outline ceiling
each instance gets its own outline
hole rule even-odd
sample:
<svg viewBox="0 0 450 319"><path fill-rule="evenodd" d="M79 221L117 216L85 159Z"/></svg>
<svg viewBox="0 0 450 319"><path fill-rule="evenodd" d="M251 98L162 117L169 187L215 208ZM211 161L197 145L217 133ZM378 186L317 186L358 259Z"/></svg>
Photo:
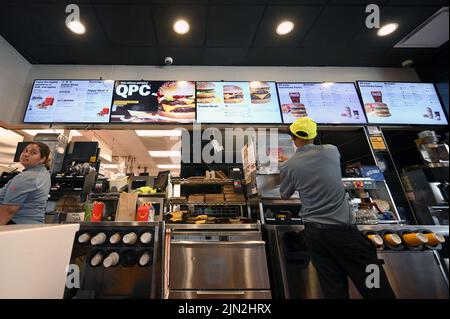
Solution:
<svg viewBox="0 0 450 319"><path fill-rule="evenodd" d="M298 66L399 66L405 59L413 59L417 65L426 65L444 50L448 50L448 44L436 49L393 49L395 44L442 7L450 5L448 0L246 0L97 0L61 1L53 0L39 1L0 1L0 34L32 64L160 65L166 56L173 56L175 65L221 65L270 66L275 65ZM399 29L391 35L383 38L376 37L376 30L366 28L364 22L366 18L365 7L369 3L378 3L381 8L381 23L393 21L399 23ZM80 7L81 20L87 28L87 33L81 36L74 34L65 27L65 6L69 3L77 3ZM295 22L294 32L282 38L275 33L275 25L282 19L290 19ZM191 31L183 36L175 34L172 29L173 22L181 16L191 23Z"/></svg>

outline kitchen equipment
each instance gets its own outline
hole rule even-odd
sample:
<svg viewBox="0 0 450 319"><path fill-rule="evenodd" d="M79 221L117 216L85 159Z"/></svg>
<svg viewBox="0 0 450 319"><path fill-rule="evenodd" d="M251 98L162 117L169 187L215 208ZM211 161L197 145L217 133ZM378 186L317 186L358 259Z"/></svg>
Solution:
<svg viewBox="0 0 450 319"><path fill-rule="evenodd" d="M262 239L262 235L258 224L198 224L166 225L171 229L170 236L170 244L165 247L169 250L165 255L170 257L168 261L169 268L167 288L168 298L182 299L189 298L196 298L245 299L249 298L264 299L271 298L270 288L266 258L265 243Z"/></svg>

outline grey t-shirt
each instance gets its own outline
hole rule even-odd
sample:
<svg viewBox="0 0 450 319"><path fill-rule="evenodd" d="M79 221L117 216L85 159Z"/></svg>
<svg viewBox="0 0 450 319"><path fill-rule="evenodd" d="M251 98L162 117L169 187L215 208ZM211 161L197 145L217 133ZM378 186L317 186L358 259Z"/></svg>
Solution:
<svg viewBox="0 0 450 319"><path fill-rule="evenodd" d="M280 170L280 177L281 181L280 190L281 197L284 199L290 198L295 191L298 191L302 206L300 214L305 222L309 222L327 224L350 224L352 221L350 208L347 195L343 186L340 163L340 154L336 146L327 144L321 145L309 144L297 149L297 152L288 160L281 165Z"/></svg>
<svg viewBox="0 0 450 319"><path fill-rule="evenodd" d="M12 221L18 224L29 224L44 223L46 206L51 185L51 181L50 174L44 165L38 165L23 171L8 182L0 191L0 205L9 205L20 206L20 207L16 214L13 216Z"/></svg>

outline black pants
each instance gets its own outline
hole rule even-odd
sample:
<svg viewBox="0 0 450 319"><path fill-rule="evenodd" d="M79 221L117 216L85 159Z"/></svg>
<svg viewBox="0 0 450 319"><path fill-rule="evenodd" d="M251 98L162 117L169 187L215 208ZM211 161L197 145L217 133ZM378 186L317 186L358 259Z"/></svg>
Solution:
<svg viewBox="0 0 450 319"><path fill-rule="evenodd" d="M312 262L318 273L321 288L325 298L340 299L344 299L349 298L348 285L348 276L364 298L381 299L389 299L396 298L387 278L381 263L377 257L375 247L370 243L366 239L356 228L338 230L332 229L318 229L305 226L305 243L309 251ZM379 269L379 288L368 288L365 281L372 272L366 272L366 267L371 264L378 265ZM372 278L368 278L370 283Z"/></svg>

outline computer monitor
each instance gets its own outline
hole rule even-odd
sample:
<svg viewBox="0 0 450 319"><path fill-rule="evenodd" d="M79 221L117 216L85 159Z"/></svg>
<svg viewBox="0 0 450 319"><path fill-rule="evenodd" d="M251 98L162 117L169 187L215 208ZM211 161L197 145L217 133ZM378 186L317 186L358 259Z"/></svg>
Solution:
<svg viewBox="0 0 450 319"><path fill-rule="evenodd" d="M157 176L155 180L154 179L154 184L153 188L154 188L158 190L165 190L168 184L168 179L170 172L171 171L160 171Z"/></svg>
<svg viewBox="0 0 450 319"><path fill-rule="evenodd" d="M14 156L14 162L20 162L20 156L24 149L31 143L33 142L29 141L27 142L19 142L17 145L16 152Z"/></svg>
<svg viewBox="0 0 450 319"><path fill-rule="evenodd" d="M98 149L98 142L74 142L73 144L73 148L70 157L71 162L72 161L87 162L95 162L97 161Z"/></svg>

